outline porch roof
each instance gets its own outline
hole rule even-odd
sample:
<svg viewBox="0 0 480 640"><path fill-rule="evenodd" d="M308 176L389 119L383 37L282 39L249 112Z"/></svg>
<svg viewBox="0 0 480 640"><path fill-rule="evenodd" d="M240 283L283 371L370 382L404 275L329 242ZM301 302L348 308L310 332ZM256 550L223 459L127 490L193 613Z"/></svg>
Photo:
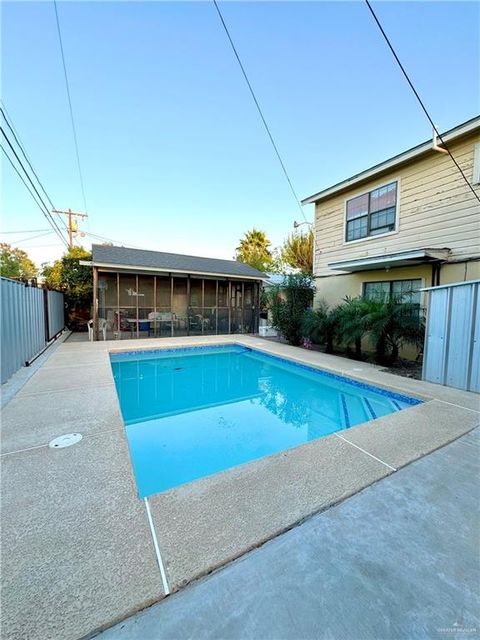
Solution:
<svg viewBox="0 0 480 640"><path fill-rule="evenodd" d="M450 248L422 248L418 249L392 253L334 262L327 264L331 270L338 271L354 272L386 268L405 266L411 266L428 263L437 262L443 262L447 259L450 252Z"/></svg>
<svg viewBox="0 0 480 640"><path fill-rule="evenodd" d="M228 277L253 280L267 280L268 276L247 264L233 260L228 260L145 250L134 249L120 246L104 245L94 245L92 247L92 266L113 270L144 271L171 273Z"/></svg>

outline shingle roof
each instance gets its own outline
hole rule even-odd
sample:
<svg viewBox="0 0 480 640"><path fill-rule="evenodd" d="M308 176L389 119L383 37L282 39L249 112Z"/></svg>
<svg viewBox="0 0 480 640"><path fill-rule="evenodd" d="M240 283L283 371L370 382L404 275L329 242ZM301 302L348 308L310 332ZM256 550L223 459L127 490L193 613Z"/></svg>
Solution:
<svg viewBox="0 0 480 640"><path fill-rule="evenodd" d="M266 274L257 270L246 264L232 260L227 260L193 256L162 252L107 245L97 245L92 245L92 265L109 265L122 266L130 269L134 268L172 272L218 275L263 279L267 278Z"/></svg>

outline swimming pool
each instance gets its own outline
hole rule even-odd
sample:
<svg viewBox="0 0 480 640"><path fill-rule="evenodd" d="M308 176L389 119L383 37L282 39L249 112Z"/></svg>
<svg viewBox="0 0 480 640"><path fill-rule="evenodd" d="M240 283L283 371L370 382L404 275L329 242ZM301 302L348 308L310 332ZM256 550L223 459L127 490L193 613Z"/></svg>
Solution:
<svg viewBox="0 0 480 640"><path fill-rule="evenodd" d="M242 346L225 345L213 347L204 347L111 354L111 363L127 435L135 476L140 497L145 497L235 466L297 446L312 440L403 409L421 402L417 400Z"/></svg>

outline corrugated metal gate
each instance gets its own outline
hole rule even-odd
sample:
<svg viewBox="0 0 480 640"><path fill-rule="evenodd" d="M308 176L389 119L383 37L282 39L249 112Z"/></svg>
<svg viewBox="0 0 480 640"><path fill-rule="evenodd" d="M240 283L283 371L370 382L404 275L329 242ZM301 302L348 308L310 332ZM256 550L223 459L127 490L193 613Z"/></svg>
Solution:
<svg viewBox="0 0 480 640"><path fill-rule="evenodd" d="M47 297L48 330L48 340L50 340L56 336L59 332L63 330L65 325L64 318L64 296L62 292L48 290L46 291Z"/></svg>
<svg viewBox="0 0 480 640"><path fill-rule="evenodd" d="M423 369L423 380L471 391L480 392L480 279L425 289L429 298L428 303L427 323Z"/></svg>
<svg viewBox="0 0 480 640"><path fill-rule="evenodd" d="M2 277L0 292L1 301L0 320L1 356L1 384L5 382L19 369L41 352L52 338L64 329L64 308L63 293L42 289Z"/></svg>

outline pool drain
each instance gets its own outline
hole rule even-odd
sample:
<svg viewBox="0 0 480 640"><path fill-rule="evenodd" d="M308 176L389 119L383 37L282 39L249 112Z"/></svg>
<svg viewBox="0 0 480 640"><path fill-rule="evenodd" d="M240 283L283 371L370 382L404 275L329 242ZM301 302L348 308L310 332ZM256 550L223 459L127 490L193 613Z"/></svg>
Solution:
<svg viewBox="0 0 480 640"><path fill-rule="evenodd" d="M70 433L58 437L54 439L47 445L51 448L65 448L73 445L81 441L83 436L79 433Z"/></svg>

